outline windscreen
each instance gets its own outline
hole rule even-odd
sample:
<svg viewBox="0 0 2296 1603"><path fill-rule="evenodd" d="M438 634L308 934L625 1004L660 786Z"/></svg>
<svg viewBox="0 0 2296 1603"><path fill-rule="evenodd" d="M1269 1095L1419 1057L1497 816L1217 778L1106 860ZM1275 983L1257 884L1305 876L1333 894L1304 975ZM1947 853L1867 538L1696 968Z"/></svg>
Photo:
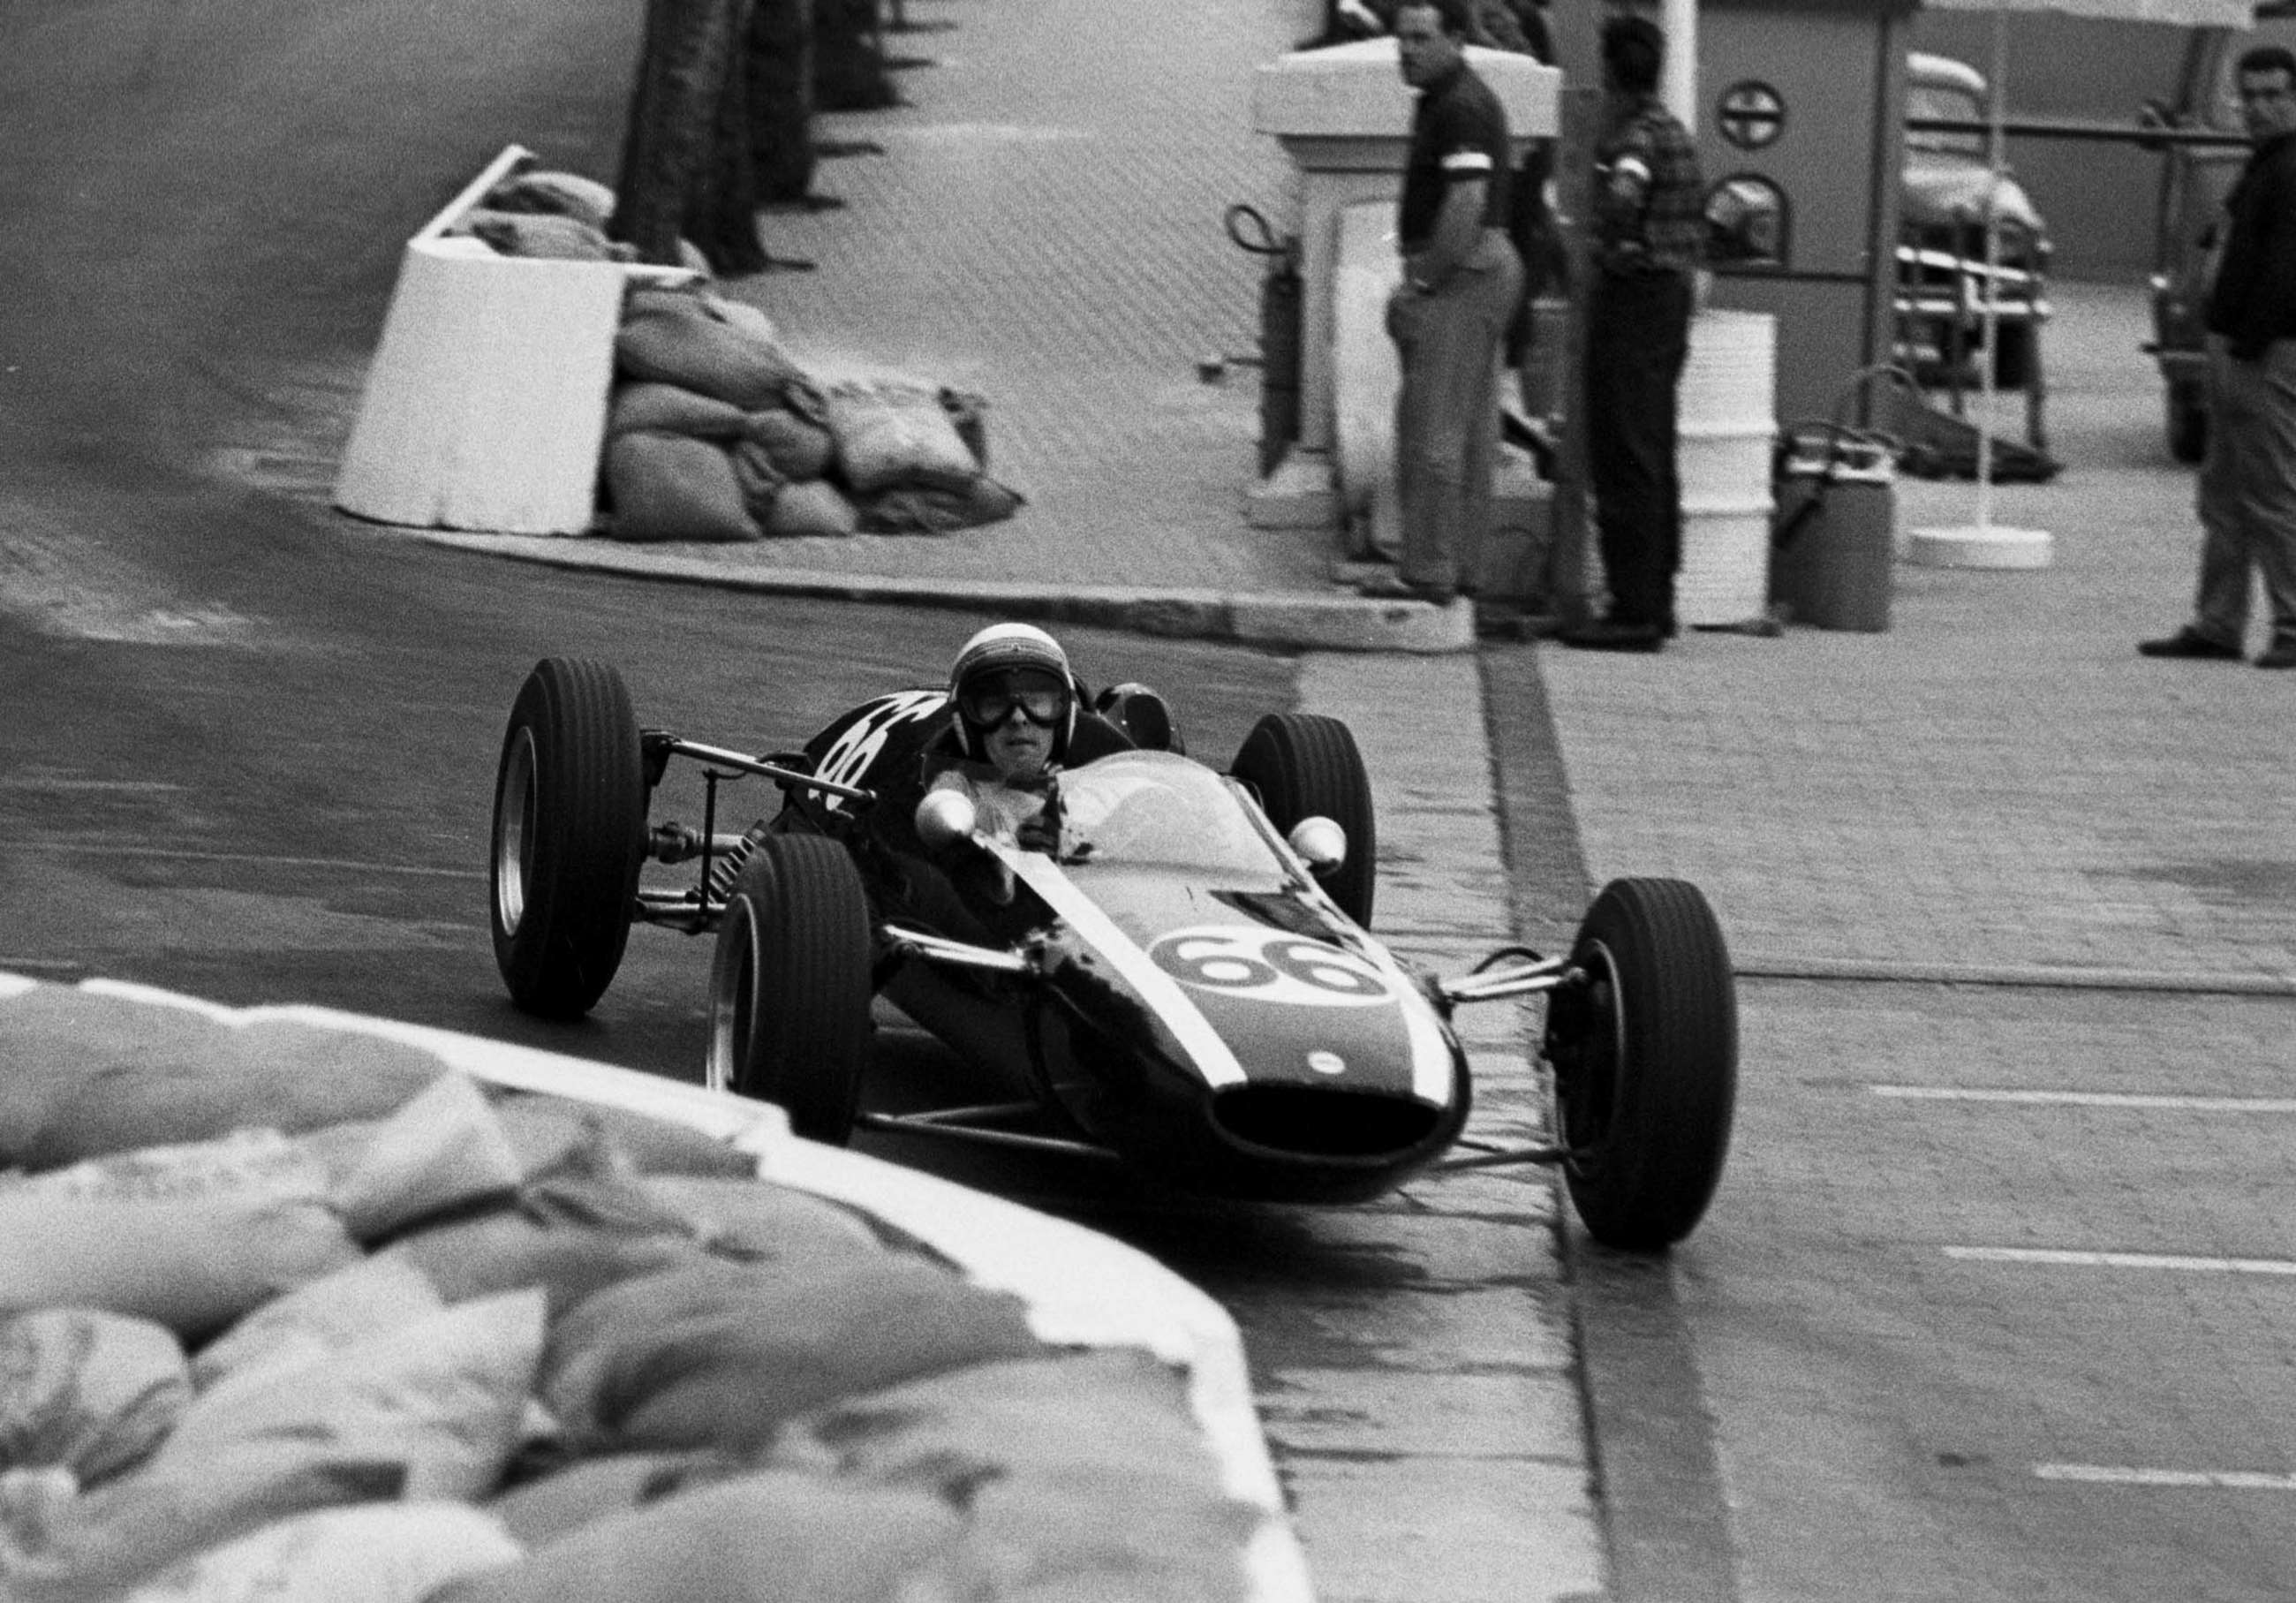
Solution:
<svg viewBox="0 0 2296 1603"><path fill-rule="evenodd" d="M1283 875L1283 867L1221 777L1177 753L1144 752L1114 755L1060 776L1060 860L1075 865L1153 865L1203 870L1259 880Z"/></svg>

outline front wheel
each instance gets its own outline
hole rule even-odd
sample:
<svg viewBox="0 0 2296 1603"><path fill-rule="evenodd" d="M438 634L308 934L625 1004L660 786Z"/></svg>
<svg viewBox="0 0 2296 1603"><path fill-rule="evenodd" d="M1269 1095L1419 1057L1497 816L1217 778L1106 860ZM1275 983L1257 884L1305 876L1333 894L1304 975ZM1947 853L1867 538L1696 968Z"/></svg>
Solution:
<svg viewBox="0 0 2296 1603"><path fill-rule="evenodd" d="M1637 1252L1660 1252L1688 1235L1702 1216L1721 1176L1729 1141L1736 1087L1737 1035L1734 975L1718 923L1702 893L1687 883L1669 879L1622 879L1606 885L1582 920L1571 959L1582 977L1552 994L1544 1048L1552 1068L1566 1185L1588 1232L1606 1245Z"/></svg>
<svg viewBox="0 0 2296 1603"><path fill-rule="evenodd" d="M1279 831L1286 834L1304 818L1321 816L1338 823L1347 837L1346 857L1337 870L1321 882L1333 901L1359 926L1370 926L1376 886L1376 828L1370 782L1352 732L1343 721L1323 715L1294 712L1265 715L1237 751L1231 775L1257 790L1264 811Z"/></svg>
<svg viewBox="0 0 2296 1603"><path fill-rule="evenodd" d="M624 954L644 855L647 800L641 738L627 688L610 663L545 658L529 673L515 702L499 759L492 826L490 925L498 969L516 1006L547 1017L577 1018L590 1010L609 985Z"/></svg>
<svg viewBox="0 0 2296 1603"><path fill-rule="evenodd" d="M705 1082L782 1106L800 1137L832 1145L846 1145L855 1126L870 1036L871 934L865 893L859 875L841 845L820 834L775 834L765 836L742 867L719 924L710 982L710 1034Z"/></svg>

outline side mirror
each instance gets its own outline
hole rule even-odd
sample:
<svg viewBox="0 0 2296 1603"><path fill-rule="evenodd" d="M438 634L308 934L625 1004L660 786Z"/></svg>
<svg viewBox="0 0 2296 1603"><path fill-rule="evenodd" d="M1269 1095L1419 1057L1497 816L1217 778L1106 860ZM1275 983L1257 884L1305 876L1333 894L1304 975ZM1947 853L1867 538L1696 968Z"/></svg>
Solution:
<svg viewBox="0 0 2296 1603"><path fill-rule="evenodd" d="M971 838L977 826L977 810L972 799L958 790L946 789L930 792L918 804L914 818L917 834L930 850L939 851L958 841Z"/></svg>
<svg viewBox="0 0 2296 1603"><path fill-rule="evenodd" d="M1290 847L1317 876L1329 876L1345 863L1349 843L1343 828L1330 818L1313 816L1302 819L1290 830L1287 839Z"/></svg>

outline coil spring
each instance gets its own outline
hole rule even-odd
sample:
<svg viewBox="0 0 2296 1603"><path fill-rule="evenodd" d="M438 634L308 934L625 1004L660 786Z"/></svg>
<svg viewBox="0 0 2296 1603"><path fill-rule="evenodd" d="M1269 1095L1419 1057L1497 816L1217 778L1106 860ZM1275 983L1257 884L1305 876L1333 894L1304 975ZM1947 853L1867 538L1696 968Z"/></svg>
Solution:
<svg viewBox="0 0 2296 1603"><path fill-rule="evenodd" d="M730 897L742 869L768 833L763 823L751 825L737 844L715 859L711 865L708 884L709 899L714 902L723 902Z"/></svg>

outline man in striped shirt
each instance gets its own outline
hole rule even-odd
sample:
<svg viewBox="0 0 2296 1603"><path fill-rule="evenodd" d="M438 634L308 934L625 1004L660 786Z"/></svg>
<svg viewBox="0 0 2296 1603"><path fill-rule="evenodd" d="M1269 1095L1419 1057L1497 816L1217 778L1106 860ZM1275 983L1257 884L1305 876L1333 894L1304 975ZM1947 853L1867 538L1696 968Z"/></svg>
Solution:
<svg viewBox="0 0 2296 1603"><path fill-rule="evenodd" d="M1364 588L1366 594L1413 597L1441 605L1473 589L1489 522L1499 418L1495 392L1504 340L1520 295L1523 268L1507 232L1507 184L1513 157L1504 111L1494 91L1468 66L1464 51L1472 20L1467 0L1412 0L1395 13L1401 76L1419 94L1398 218L1403 277L1388 301L1386 324L1403 367L1397 409L1395 462L1401 506L1401 547L1396 572Z"/></svg>
<svg viewBox="0 0 2296 1603"><path fill-rule="evenodd" d="M1664 37L1646 18L1630 15L1611 18L1602 29L1606 125L1596 151L1594 256L1586 363L1587 431L1598 538L1611 600L1607 617L1562 637L1567 644L1607 650L1658 651L1675 632L1675 576L1680 562L1680 489L1677 462L1677 393L1685 363L1704 232L1703 185L1690 135L1658 98Z"/></svg>

